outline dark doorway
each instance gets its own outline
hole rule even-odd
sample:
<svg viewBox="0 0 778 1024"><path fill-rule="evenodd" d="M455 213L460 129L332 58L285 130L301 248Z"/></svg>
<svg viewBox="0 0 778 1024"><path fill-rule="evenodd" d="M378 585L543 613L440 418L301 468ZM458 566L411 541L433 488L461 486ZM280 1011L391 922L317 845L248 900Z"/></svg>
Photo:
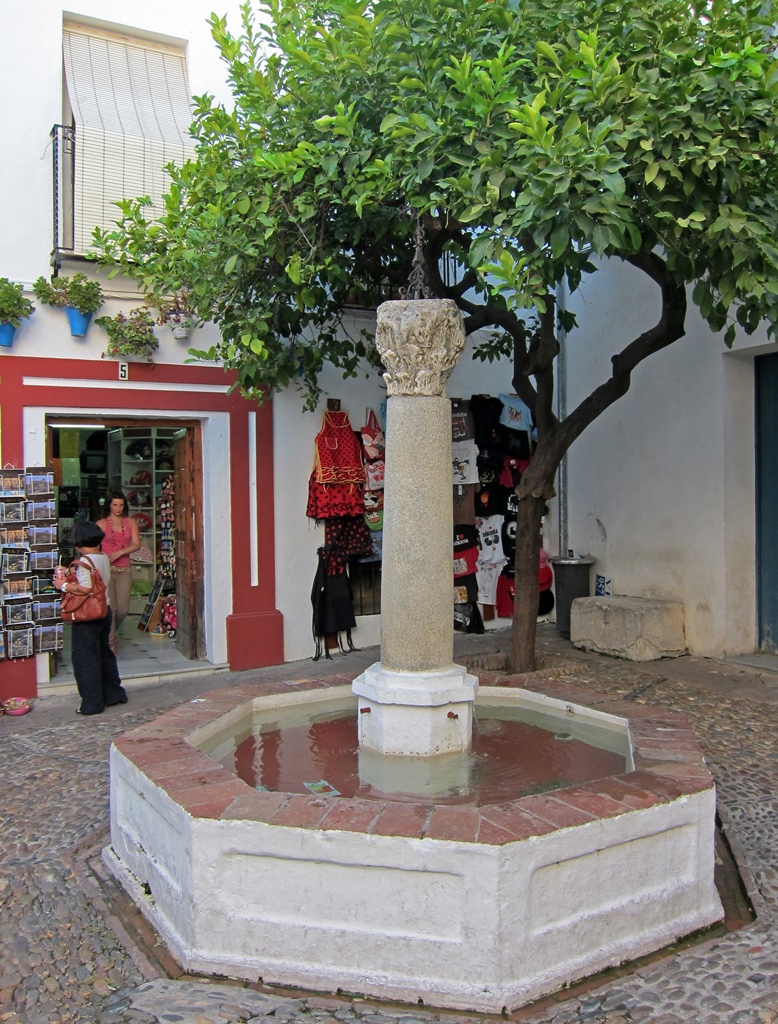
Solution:
<svg viewBox="0 0 778 1024"><path fill-rule="evenodd" d="M757 548L756 557L759 648L767 652L776 652L778 648L778 354L756 358L756 449L757 521Z"/></svg>

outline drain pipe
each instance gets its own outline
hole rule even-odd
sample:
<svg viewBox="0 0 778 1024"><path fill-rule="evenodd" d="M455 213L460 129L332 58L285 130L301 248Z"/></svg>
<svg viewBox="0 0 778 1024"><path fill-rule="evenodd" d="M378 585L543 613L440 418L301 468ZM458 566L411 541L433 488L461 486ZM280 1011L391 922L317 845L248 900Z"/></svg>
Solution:
<svg viewBox="0 0 778 1024"><path fill-rule="evenodd" d="M559 464L557 493L558 501L558 534L559 556L566 557L568 553L568 497L567 474L567 452ZM557 359L557 417L561 423L567 415L567 373L566 354L567 332L561 324L557 328L559 351ZM566 283L564 279L558 283L556 291L556 300L558 312L564 312L567 307L567 296Z"/></svg>

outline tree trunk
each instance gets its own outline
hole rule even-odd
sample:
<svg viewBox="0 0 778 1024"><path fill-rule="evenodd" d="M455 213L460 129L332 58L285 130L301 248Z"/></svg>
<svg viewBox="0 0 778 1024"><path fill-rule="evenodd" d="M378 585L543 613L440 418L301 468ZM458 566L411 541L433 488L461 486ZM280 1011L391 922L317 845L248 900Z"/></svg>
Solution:
<svg viewBox="0 0 778 1024"><path fill-rule="evenodd" d="M511 638L510 668L514 672L529 672L535 669L535 647L539 592L538 574L539 570L540 528L546 502L544 497L527 496L519 500L515 556L515 602Z"/></svg>

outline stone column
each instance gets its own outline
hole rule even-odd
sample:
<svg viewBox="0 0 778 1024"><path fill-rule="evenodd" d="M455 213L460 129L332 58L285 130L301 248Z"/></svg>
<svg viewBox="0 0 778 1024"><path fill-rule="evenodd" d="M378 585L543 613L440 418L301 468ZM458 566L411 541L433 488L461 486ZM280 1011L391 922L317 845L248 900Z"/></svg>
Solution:
<svg viewBox="0 0 778 1024"><path fill-rule="evenodd" d="M478 681L453 662L453 532L450 404L445 395L446 382L464 347L465 337L461 314L453 300L424 300L388 301L378 308L376 343L386 368L387 400L385 497L383 540L381 660L354 680L353 689L359 697L359 745L388 754L428 755L470 749L472 726L472 706Z"/></svg>

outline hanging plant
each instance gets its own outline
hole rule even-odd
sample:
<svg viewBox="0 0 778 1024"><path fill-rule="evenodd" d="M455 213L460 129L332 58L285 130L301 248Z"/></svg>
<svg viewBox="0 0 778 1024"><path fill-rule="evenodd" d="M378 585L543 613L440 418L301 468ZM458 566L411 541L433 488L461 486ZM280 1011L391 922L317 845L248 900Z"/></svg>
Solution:
<svg viewBox="0 0 778 1024"><path fill-rule="evenodd" d="M157 325L167 325L178 340L186 340L197 323L197 316L189 300L188 294L184 288L175 292L165 300L148 299L158 310Z"/></svg>
<svg viewBox="0 0 778 1024"><path fill-rule="evenodd" d="M153 354L158 348L159 342L154 332L154 321L147 306L141 306L130 310L128 314L121 312L112 317L102 316L94 322L108 333L109 339L104 356L108 358L139 357L153 363Z"/></svg>
<svg viewBox="0 0 778 1024"><path fill-rule="evenodd" d="M7 347L11 345L15 331L19 327L21 320L30 316L35 308L32 302L23 295L23 286L12 282L3 276L0 280L0 345Z"/></svg>
<svg viewBox="0 0 778 1024"><path fill-rule="evenodd" d="M41 276L34 283L33 290L37 298L42 302L53 307L64 309L68 317L72 336L84 337L92 316L103 304L103 291L98 281L89 280L84 273L77 273L72 278L62 277L53 278L50 283Z"/></svg>

